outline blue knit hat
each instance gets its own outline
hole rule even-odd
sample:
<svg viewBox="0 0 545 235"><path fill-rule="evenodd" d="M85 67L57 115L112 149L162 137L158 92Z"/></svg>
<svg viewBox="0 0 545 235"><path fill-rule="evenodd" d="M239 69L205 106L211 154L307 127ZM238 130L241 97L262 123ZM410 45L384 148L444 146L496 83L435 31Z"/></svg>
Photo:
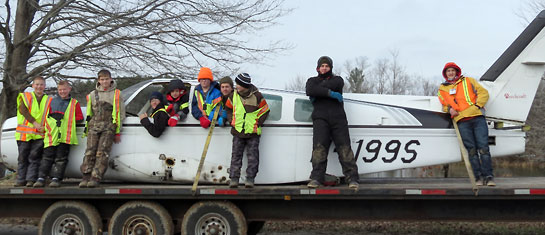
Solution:
<svg viewBox="0 0 545 235"><path fill-rule="evenodd" d="M163 94L157 91L155 91L151 93L149 100L156 99L160 100L162 102L164 101L164 97Z"/></svg>

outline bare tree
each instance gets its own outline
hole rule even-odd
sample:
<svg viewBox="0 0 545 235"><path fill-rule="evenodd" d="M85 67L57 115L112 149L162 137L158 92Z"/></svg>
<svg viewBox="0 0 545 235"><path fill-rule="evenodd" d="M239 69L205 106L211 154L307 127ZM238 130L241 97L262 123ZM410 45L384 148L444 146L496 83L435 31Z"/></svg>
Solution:
<svg viewBox="0 0 545 235"><path fill-rule="evenodd" d="M11 6L12 1L6 0L0 18L0 30L5 42L1 59L3 63L2 74L3 91L0 97L0 123L8 116L14 115L14 110L7 107L14 104L16 96L28 86L31 78L40 74L50 77L67 78L89 78L80 74L94 74L97 70L105 68L127 76L180 76L193 77L199 66L214 64L217 70L234 71L239 62L261 62L270 54L286 48L280 42L272 42L264 47L250 45L243 37L274 24L274 20L288 12L281 8L282 0L235 0L229 1L189 0L141 0L137 1L123 0L19 0L15 9Z"/></svg>
<svg viewBox="0 0 545 235"><path fill-rule="evenodd" d="M515 15L519 17L522 21L524 25L528 25L536 16L538 14L542 11L545 10L545 0L524 0L526 1L521 1L521 7L517 10L515 11Z"/></svg>
<svg viewBox="0 0 545 235"><path fill-rule="evenodd" d="M399 50L395 49L390 50L391 60L390 66L388 67L389 77L390 90L390 94L394 94L399 95L406 94L408 90L407 88L411 86L407 83L409 82L409 78L405 71L404 67L400 64L399 59Z"/></svg>
<svg viewBox="0 0 545 235"><path fill-rule="evenodd" d="M287 90L296 91L303 91L303 93L306 89L306 83L307 79L304 77L300 75L299 75L285 85L285 89Z"/></svg>
<svg viewBox="0 0 545 235"><path fill-rule="evenodd" d="M408 91L408 94L413 95L432 96L436 96L437 94L438 88L441 82L441 81L436 80L432 80L424 78L422 75L413 75L410 80L415 82L410 83L412 84Z"/></svg>
<svg viewBox="0 0 545 235"><path fill-rule="evenodd" d="M376 60L374 68L372 72L373 83L375 84L375 93L380 94L387 94L387 78L388 80L387 70L389 66L389 62L388 59L382 59Z"/></svg>

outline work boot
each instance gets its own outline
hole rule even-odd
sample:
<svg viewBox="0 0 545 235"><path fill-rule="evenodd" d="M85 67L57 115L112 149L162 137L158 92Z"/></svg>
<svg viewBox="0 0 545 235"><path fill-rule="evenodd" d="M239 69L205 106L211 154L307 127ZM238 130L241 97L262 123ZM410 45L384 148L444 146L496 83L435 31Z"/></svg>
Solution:
<svg viewBox="0 0 545 235"><path fill-rule="evenodd" d="M79 183L79 187L82 188L86 188L88 183L90 182L86 179L84 179Z"/></svg>
<svg viewBox="0 0 545 235"><path fill-rule="evenodd" d="M29 187L33 187L34 183L34 181L27 181L26 185L24 186Z"/></svg>
<svg viewBox="0 0 545 235"><path fill-rule="evenodd" d="M308 188L318 188L320 185L320 183L316 180L311 180L307 185Z"/></svg>
<svg viewBox="0 0 545 235"><path fill-rule="evenodd" d="M486 185L489 186L493 187L497 185L496 184L492 176L488 176L486 179Z"/></svg>
<svg viewBox="0 0 545 235"><path fill-rule="evenodd" d="M483 180L484 179L480 178L476 180L476 186L483 186L484 184Z"/></svg>
<svg viewBox="0 0 545 235"><path fill-rule="evenodd" d="M359 185L360 184L356 181L351 181L348 185L349 188L352 189L358 189Z"/></svg>
<svg viewBox="0 0 545 235"><path fill-rule="evenodd" d="M87 184L87 188L94 188L99 186L100 185L100 181L96 179L91 179Z"/></svg>
<svg viewBox="0 0 545 235"><path fill-rule="evenodd" d="M26 182L24 181L17 181L12 185L15 187L22 187L26 185Z"/></svg>
<svg viewBox="0 0 545 235"><path fill-rule="evenodd" d="M49 183L49 187L60 187L60 180L57 178L53 178L50 184Z"/></svg>
<svg viewBox="0 0 545 235"><path fill-rule="evenodd" d="M45 179L41 178L38 178L38 179L33 185L34 188L43 187L45 186Z"/></svg>
<svg viewBox="0 0 545 235"><path fill-rule="evenodd" d="M232 188L237 188L239 185L239 178L233 178L231 179L230 180L229 187Z"/></svg>
<svg viewBox="0 0 545 235"><path fill-rule="evenodd" d="M254 186L254 178L247 178L245 184L245 188L253 188Z"/></svg>

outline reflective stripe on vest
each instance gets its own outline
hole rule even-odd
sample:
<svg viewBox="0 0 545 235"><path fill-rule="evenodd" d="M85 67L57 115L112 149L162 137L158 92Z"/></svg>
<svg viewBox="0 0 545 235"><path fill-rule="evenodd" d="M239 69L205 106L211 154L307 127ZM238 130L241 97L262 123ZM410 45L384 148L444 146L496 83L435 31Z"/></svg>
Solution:
<svg viewBox="0 0 545 235"><path fill-rule="evenodd" d="M43 124L46 118L46 113L52 99L45 94L44 94L40 103L36 104L37 102L34 92L26 92L18 94L17 103L17 125L15 135L16 140L27 141L37 139L41 139L44 137L43 133L38 132L34 125L24 118L24 117L19 111L20 102L23 101L24 105L28 108L30 114L38 123Z"/></svg>
<svg viewBox="0 0 545 235"><path fill-rule="evenodd" d="M61 127L57 126L57 120L49 116L50 110L48 113L48 117L46 123L46 131L44 141L44 147L56 146L60 143L70 144L77 145L78 143L76 132L76 127L75 114L77 103L78 103L76 99L71 98L70 104L69 104L64 113L63 118L61 121Z"/></svg>
<svg viewBox="0 0 545 235"><path fill-rule="evenodd" d="M116 134L120 133L121 121L120 123L121 118L120 113L120 97L121 91L117 89L116 88L114 95L113 103L112 120L115 125L116 123L116 130L115 134ZM87 137L88 127L88 123L93 115L92 106L92 96L91 98L89 93L86 97L87 101L86 118L85 128L84 132L83 137Z"/></svg>
<svg viewBox="0 0 545 235"><path fill-rule="evenodd" d="M464 110L476 103L477 95L475 90L469 79L467 79L464 77L457 82L455 86L447 86L450 87L456 87L456 94L450 94L450 91L441 89L439 91L439 98L448 105L455 109L455 110L459 112Z"/></svg>
<svg viewBox="0 0 545 235"><path fill-rule="evenodd" d="M162 111L168 114L169 113L167 113L165 108L162 108L157 110L149 116L152 118L153 118L155 114L161 111Z"/></svg>
<svg viewBox="0 0 545 235"><path fill-rule="evenodd" d="M201 93L197 90L196 90L198 106L199 110L207 117L208 117L217 104L221 103L222 100L221 96L211 101L213 102L209 104L205 102ZM204 109L204 105L206 104L206 109Z"/></svg>
<svg viewBox="0 0 545 235"><path fill-rule="evenodd" d="M251 134L255 133L259 135L261 134L261 127L258 126L258 119L266 113L269 109L268 104L266 104L262 107L250 113L247 113L240 97L235 90L233 93L233 112L231 125L234 127L237 132L247 134Z"/></svg>

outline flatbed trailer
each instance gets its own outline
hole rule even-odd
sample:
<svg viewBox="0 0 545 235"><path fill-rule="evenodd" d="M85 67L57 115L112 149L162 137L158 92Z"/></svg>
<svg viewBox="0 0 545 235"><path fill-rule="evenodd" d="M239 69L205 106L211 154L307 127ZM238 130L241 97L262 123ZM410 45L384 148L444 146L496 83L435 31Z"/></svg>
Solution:
<svg viewBox="0 0 545 235"><path fill-rule="evenodd" d="M480 221L545 221L545 177L511 178L497 178L498 187L480 187L477 193L473 191L468 178L363 178L358 190L349 189L346 185L308 189L305 184L297 185L257 185L254 189L238 188L234 189L221 185L201 185L194 194L190 185L125 184L107 183L98 188L78 188L76 181L66 183L60 188L32 188L0 186L0 217L41 217L39 231L43 234L92 234L107 231L111 234L170 234L180 232L184 234L256 234L266 220L449 220Z"/></svg>

